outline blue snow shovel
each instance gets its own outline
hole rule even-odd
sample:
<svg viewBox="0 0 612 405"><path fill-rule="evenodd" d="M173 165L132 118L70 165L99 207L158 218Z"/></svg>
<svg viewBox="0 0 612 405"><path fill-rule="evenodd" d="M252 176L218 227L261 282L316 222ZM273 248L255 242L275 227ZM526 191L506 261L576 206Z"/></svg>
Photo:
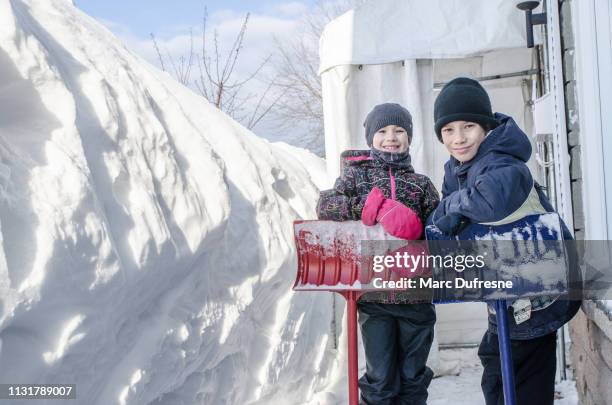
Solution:
<svg viewBox="0 0 612 405"><path fill-rule="evenodd" d="M444 235L433 223L426 226L426 233L430 254L443 257L464 258L460 261L450 261L451 267L439 262L434 264L433 279L445 287L434 290L434 303L443 303L467 301L484 301L493 307L496 313L498 338L501 361L504 401L506 405L516 405L516 399L508 314L509 302L526 302L526 298L567 293L569 268L567 254L563 240L561 220L557 213L548 213L527 216L514 222L502 225L471 224L455 236ZM529 318L531 312L521 312L517 305L514 309L514 322L520 323ZM476 266L468 267L463 259L470 256L481 259ZM464 280L473 281L471 285Z"/></svg>

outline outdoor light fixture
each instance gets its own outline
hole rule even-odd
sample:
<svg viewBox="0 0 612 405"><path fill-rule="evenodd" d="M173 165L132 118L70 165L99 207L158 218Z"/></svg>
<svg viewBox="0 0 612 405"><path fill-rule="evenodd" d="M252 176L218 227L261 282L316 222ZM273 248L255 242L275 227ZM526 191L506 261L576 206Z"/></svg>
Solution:
<svg viewBox="0 0 612 405"><path fill-rule="evenodd" d="M525 11L526 17L527 48L534 48L533 26L542 24L546 24L546 13L533 14L532 10L539 6L540 1L524 1L517 4L517 8L521 10Z"/></svg>

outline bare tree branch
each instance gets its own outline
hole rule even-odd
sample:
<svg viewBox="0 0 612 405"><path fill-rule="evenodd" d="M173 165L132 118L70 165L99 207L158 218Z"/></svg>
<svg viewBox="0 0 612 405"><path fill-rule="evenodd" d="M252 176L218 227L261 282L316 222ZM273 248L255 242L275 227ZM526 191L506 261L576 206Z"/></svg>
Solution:
<svg viewBox="0 0 612 405"><path fill-rule="evenodd" d="M284 95L285 95L286 91L279 93L269 105L262 112L258 114L259 110L262 106L262 102L268 93L268 92L272 90L277 83L273 80L268 86L259 100L248 122L247 127L252 128L256 126L261 120L264 117L274 108Z"/></svg>
<svg viewBox="0 0 612 405"><path fill-rule="evenodd" d="M220 58L219 54L218 37L218 32L216 28L213 32L214 47L215 53L214 59L216 67L216 81L217 85L221 85L222 81L220 76L219 73L219 64Z"/></svg>
<svg viewBox="0 0 612 405"><path fill-rule="evenodd" d="M233 72L237 60L241 49L242 49L244 38L246 31L250 13L247 13L244 20L239 33L236 38L234 43L227 58L225 67L223 73L223 78L229 78Z"/></svg>
<svg viewBox="0 0 612 405"><path fill-rule="evenodd" d="M157 54L162 70L162 71L166 71L164 64L164 60L159 49L156 39L153 33L150 33L151 38L153 42L154 48Z"/></svg>
<svg viewBox="0 0 612 405"><path fill-rule="evenodd" d="M274 65L277 74L275 85L283 95L276 103L271 112L279 127L295 128L297 122L308 131L300 137L300 146L307 147L322 156L324 148L322 92L321 82L318 72L319 59L318 54L318 43L323 30L327 23L346 11L362 4L366 0L341 0L332 2L320 0L304 16L298 34L289 38L275 38L275 45L276 51Z"/></svg>
<svg viewBox="0 0 612 405"><path fill-rule="evenodd" d="M282 126L295 126L296 122L308 128L314 140L309 140L309 145L317 143L322 144L323 118L321 83L317 72L318 60L318 39L325 25L334 18L351 7L364 2L364 0L342 0L331 2L319 0L315 8L304 16L301 28L301 34L281 40L275 37L276 51L274 55L268 55L247 74L237 75L244 51L246 34L251 17L250 13L246 14L228 52L222 52L219 30L214 26L211 39L209 33L207 7L205 7L202 19L201 45L199 53L194 50L194 41L193 30L190 31L190 41L188 53L175 61L167 51L164 58L160 45L152 33L151 37L163 70L169 67L173 75L182 83L191 87L211 103L249 128L253 128L261 122L264 117L271 116ZM247 92L256 81L266 84L254 94ZM270 67L275 71L271 80L261 80ZM194 74L194 64L198 72Z"/></svg>

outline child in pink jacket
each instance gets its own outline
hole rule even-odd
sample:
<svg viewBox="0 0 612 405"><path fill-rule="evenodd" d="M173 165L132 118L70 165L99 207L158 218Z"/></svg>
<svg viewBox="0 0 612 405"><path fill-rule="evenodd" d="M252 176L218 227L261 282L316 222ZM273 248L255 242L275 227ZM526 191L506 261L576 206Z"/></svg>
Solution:
<svg viewBox="0 0 612 405"><path fill-rule="evenodd" d="M398 104L387 103L376 106L368 115L365 122L366 138L370 150L360 151L352 150L343 152L341 156L344 162L343 174L336 181L333 189L322 192L317 208L319 219L340 221L351 220L361 220L366 226L380 223L387 232L397 237L410 240L422 239L423 224L439 202L438 192L428 177L415 173L412 167L409 149L412 138L412 119L409 111ZM429 303L409 303L409 294L378 292L364 294L358 303L359 322L366 356L366 372L359 380L362 404L426 404L427 388L434 373L425 365L433 338L433 326L436 320L434 306Z"/></svg>

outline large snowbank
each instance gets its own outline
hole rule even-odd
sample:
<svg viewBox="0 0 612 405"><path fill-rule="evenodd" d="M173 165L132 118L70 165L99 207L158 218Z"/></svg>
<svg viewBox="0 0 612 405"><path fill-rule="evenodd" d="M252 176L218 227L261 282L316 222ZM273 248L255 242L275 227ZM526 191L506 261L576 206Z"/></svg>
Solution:
<svg viewBox="0 0 612 405"><path fill-rule="evenodd" d="M339 363L330 352L331 293L292 293L290 289L294 275L292 220L313 217L319 187L327 186L323 161L306 151L261 140L172 79L127 51L106 29L64 0L16 0L0 2L0 273L0 383L76 383L79 404L289 404L306 402L332 382Z"/></svg>
<svg viewBox="0 0 612 405"><path fill-rule="evenodd" d="M339 350L333 350L332 294L312 292L294 294L290 291L295 269L291 222L298 218L313 218L319 189L329 187L324 161L307 151L258 138L163 73L128 52L107 30L65 0L0 0L0 383L76 383L78 404L284 404L332 405L346 403L345 332L341 330ZM467 399L477 395L462 382L438 379L432 386L432 400L442 403L457 391ZM475 375L468 366L464 380ZM452 359L443 359L447 365L460 365ZM432 351L432 362L437 363L438 351ZM360 351L361 370L365 363Z"/></svg>

